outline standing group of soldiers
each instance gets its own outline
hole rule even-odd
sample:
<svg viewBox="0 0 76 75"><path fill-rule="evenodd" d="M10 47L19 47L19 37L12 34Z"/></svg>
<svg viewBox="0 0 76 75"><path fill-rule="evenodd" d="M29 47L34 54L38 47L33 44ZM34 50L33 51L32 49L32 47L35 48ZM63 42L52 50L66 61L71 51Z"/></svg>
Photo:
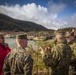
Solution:
<svg viewBox="0 0 76 75"><path fill-rule="evenodd" d="M56 37L53 43L53 44L52 48L49 47L45 48L44 52L42 56L43 61L47 67L48 66L50 69L50 75L76 75L76 41L74 36L74 32L73 32L65 37L63 33L59 32L56 35ZM32 75L33 64L33 60L31 56L27 50L25 49L27 46L28 41L27 40L27 35L25 34L23 35L19 35L16 37L16 41L18 46L13 50L10 51L7 55L4 61L3 66L3 71L0 75ZM51 46L51 43L50 44Z"/></svg>
<svg viewBox="0 0 76 75"><path fill-rule="evenodd" d="M63 33L59 32L56 34L55 42L53 48L45 48L45 50L43 56L43 61L45 64L45 65L49 67L51 72L50 71L50 75L76 75L76 41L74 36L74 32L70 32L72 33L66 35L66 37ZM49 50L49 54L48 52Z"/></svg>

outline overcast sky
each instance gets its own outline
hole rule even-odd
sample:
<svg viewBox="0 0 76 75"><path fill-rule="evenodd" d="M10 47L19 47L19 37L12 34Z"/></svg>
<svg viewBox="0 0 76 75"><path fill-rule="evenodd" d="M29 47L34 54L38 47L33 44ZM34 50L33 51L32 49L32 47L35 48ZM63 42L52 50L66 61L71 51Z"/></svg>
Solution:
<svg viewBox="0 0 76 75"><path fill-rule="evenodd" d="M51 29L55 29L69 27L76 27L76 0L0 0L0 13L6 14L7 15L13 18L21 20L29 21L34 22L38 24L40 24L47 28Z"/></svg>

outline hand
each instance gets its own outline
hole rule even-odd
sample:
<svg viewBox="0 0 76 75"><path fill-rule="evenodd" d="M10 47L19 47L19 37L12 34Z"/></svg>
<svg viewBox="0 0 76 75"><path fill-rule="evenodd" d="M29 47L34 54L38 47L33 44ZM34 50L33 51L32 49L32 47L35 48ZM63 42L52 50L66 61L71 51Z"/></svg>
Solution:
<svg viewBox="0 0 76 75"><path fill-rule="evenodd" d="M51 54L51 48L50 47L46 47L44 51L45 52L50 52Z"/></svg>

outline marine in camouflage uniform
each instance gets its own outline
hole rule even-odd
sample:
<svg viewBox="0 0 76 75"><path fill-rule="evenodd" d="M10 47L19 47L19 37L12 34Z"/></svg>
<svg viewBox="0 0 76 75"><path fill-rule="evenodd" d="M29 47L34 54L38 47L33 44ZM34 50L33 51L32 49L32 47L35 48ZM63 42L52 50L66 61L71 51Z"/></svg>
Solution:
<svg viewBox="0 0 76 75"><path fill-rule="evenodd" d="M70 65L71 65L70 68L70 75L76 75L76 41L74 37L74 33L73 32L70 34L66 35L66 40L67 38L68 43L70 46L72 50L72 55ZM71 73L72 71L73 73L74 74Z"/></svg>
<svg viewBox="0 0 76 75"><path fill-rule="evenodd" d="M69 66L71 58L71 49L69 45L67 43L63 35L62 34L58 34L57 33L56 38L58 38L56 43L52 49L51 48L51 53L46 52L48 51L44 52L43 61L45 64L47 66L51 68L51 74L49 75L68 75L69 70Z"/></svg>
<svg viewBox="0 0 76 75"><path fill-rule="evenodd" d="M10 52L7 56L4 62L3 70L4 74L5 75L32 75L33 61L33 60L28 52L29 51L26 51L25 47L23 47L21 46L20 42L21 43L25 46L24 43L27 41L23 41L26 39L25 36L26 35L19 35L18 38L18 40L20 40L19 44L20 44L20 46L18 46L18 47ZM27 45L27 44L26 43L26 45ZM22 42L23 42L23 43L22 43Z"/></svg>

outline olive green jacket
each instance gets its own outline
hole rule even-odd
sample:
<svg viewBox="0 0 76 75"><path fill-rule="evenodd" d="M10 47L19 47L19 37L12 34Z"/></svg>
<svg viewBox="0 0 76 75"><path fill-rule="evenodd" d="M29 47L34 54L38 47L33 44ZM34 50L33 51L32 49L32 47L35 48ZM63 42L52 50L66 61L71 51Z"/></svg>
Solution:
<svg viewBox="0 0 76 75"><path fill-rule="evenodd" d="M51 68L51 74L49 75L68 75L69 66L71 58L72 52L70 47L67 43L66 41L60 41L55 43L57 44L55 45L54 46L51 50L51 53L46 54L48 53L46 52L45 52L43 57L43 61L45 64L47 66Z"/></svg>

